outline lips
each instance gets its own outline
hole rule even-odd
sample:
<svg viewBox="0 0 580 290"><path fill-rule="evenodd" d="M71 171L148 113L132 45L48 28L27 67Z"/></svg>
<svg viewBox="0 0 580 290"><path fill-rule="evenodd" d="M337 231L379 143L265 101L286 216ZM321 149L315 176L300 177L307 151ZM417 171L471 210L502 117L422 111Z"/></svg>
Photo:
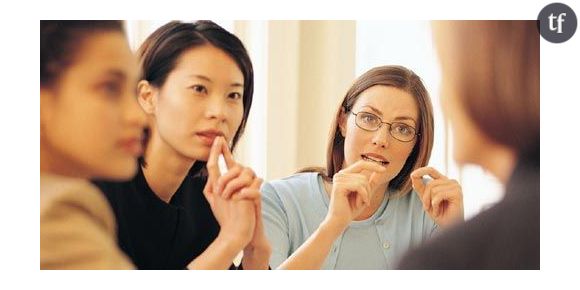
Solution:
<svg viewBox="0 0 580 290"><path fill-rule="evenodd" d="M195 135L200 139L203 144L207 146L211 146L212 145L215 138L219 136L224 136L224 134L222 131L210 129L211 130L206 130L197 132Z"/></svg>
<svg viewBox="0 0 580 290"><path fill-rule="evenodd" d="M374 162L382 166L387 166L390 162L384 157L378 154L372 153L367 153L365 154L361 154L361 158L364 160Z"/></svg>
<svg viewBox="0 0 580 290"><path fill-rule="evenodd" d="M141 155L143 150L143 148L142 143L140 138L135 137L133 138L126 138L119 141L118 144L122 149L123 150L133 156L137 157Z"/></svg>

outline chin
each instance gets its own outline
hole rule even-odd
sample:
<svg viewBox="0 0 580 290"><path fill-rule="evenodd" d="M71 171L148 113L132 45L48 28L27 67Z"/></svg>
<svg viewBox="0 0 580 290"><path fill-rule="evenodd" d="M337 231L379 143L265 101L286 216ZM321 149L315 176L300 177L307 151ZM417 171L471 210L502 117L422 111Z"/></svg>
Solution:
<svg viewBox="0 0 580 290"><path fill-rule="evenodd" d="M138 164L136 160L133 159L129 162L124 162L110 163L117 165L102 174L100 178L115 181L125 181L129 180L133 178L137 172Z"/></svg>
<svg viewBox="0 0 580 290"><path fill-rule="evenodd" d="M195 161L199 161L206 162L209 160L210 150L210 148L194 148L189 150L181 152L183 153L181 154L188 159Z"/></svg>

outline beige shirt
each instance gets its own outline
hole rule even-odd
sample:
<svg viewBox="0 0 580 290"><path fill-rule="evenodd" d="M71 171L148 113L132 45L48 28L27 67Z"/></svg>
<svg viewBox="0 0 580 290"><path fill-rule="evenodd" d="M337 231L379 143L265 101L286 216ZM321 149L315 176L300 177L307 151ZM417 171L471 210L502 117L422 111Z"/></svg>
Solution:
<svg viewBox="0 0 580 290"><path fill-rule="evenodd" d="M46 174L40 174L40 269L129 269L134 267L130 261L119 248L116 241L116 226L113 212L103 194L94 186L86 180Z"/></svg>

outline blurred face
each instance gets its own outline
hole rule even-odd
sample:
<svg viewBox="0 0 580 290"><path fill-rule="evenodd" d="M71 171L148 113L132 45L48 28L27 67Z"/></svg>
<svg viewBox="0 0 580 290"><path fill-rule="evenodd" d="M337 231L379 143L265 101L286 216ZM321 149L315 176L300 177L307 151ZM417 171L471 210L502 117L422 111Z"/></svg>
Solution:
<svg viewBox="0 0 580 290"><path fill-rule="evenodd" d="M72 64L66 69L52 88L41 88L41 152L45 155L42 160L48 160L46 167L54 173L86 178L129 179L136 173L137 164L136 159L141 153L141 135L146 118L138 105L134 94L136 85L137 71L137 64L122 33L116 32L103 32L90 35L81 42Z"/></svg>
<svg viewBox="0 0 580 290"><path fill-rule="evenodd" d="M344 150L345 158L343 169L362 159L378 163L387 169L384 175L385 184L393 179L401 170L410 154L417 140L416 136L409 142L403 142L396 139L392 136L389 130L396 134L409 136L410 132L409 128L417 129L419 117L418 108L414 97L403 90L389 86L376 85L362 92L350 112L346 112L341 121L340 128L342 134L345 138ZM365 113L370 113L378 117L380 122L395 123L392 128L388 125L383 123L377 131L367 131L356 124L356 117L351 113L364 114L364 118L359 118L359 123L364 122L377 122L374 117Z"/></svg>
<svg viewBox="0 0 580 290"><path fill-rule="evenodd" d="M213 140L218 136L224 136L227 141L231 142L241 123L243 116L243 101L244 81L243 74L233 59L220 49L210 45L206 45L193 48L183 53L174 69L168 76L164 84L155 94L154 118L158 136L166 144L180 155L192 160L200 160L207 161Z"/></svg>
<svg viewBox="0 0 580 290"><path fill-rule="evenodd" d="M433 22L433 29L434 37L441 65L442 72L441 95L440 100L443 112L449 120L452 132L454 145L454 158L458 164L462 165L468 163L478 163L478 156L482 156L482 152L486 152L490 142L473 122L461 105L457 91L457 85L456 80L459 72L453 62L456 48L453 44L457 41L450 30L452 24L448 22Z"/></svg>

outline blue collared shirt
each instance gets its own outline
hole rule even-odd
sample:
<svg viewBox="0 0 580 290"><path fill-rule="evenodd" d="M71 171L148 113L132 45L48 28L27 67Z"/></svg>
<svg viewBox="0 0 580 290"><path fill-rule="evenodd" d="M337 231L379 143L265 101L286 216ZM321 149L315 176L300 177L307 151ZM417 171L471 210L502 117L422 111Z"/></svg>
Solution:
<svg viewBox="0 0 580 290"><path fill-rule="evenodd" d="M437 226L422 207L422 203L415 192L411 192L401 197L385 198L376 212L368 219L361 221L353 221L340 237L335 240L328 256L321 269L394 269L402 255L411 247L417 246L429 238L437 230ZM265 231L273 249L270 264L271 268L276 268L282 263L308 239L317 229L327 214L329 203L329 195L325 190L322 178L318 173L300 173L285 178L264 183L262 187L262 208Z"/></svg>

